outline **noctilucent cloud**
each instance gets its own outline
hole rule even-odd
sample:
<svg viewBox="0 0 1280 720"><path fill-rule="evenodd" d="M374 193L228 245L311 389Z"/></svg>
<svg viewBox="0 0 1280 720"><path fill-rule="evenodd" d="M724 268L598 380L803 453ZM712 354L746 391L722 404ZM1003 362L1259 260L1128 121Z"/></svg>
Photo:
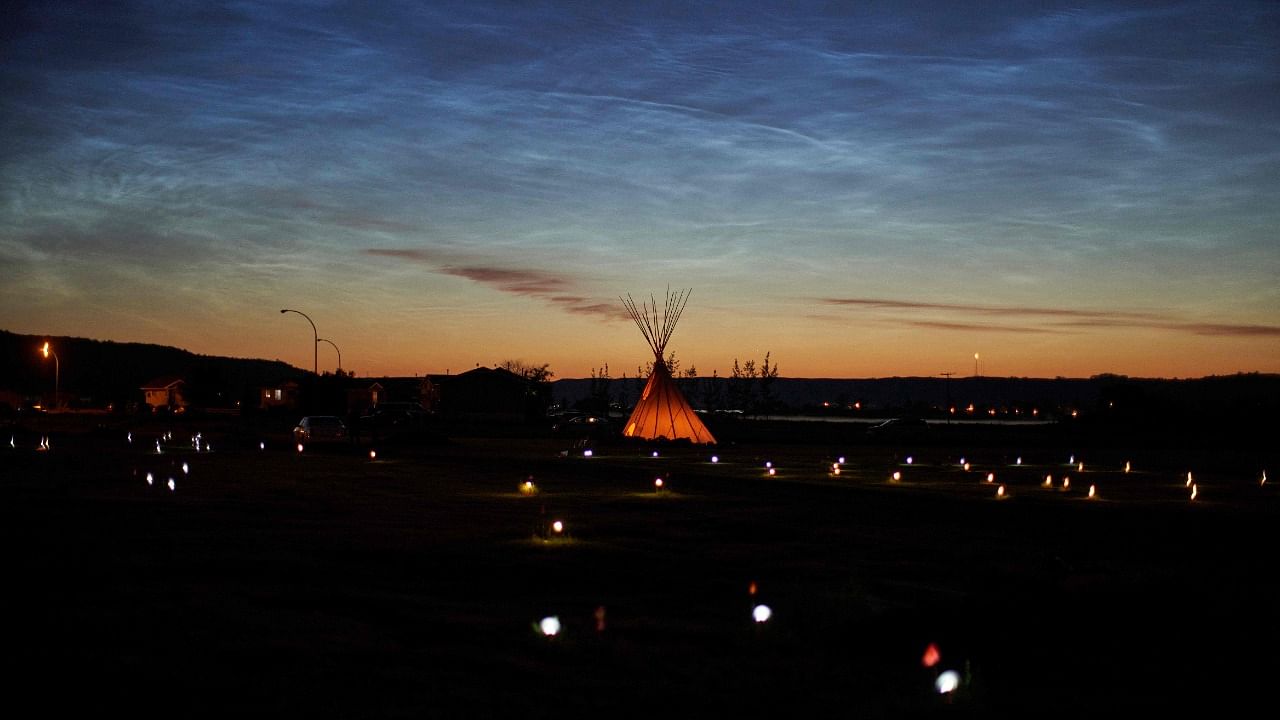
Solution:
<svg viewBox="0 0 1280 720"><path fill-rule="evenodd" d="M459 371L516 358L573 378L608 363L615 378L652 359L617 297L692 287L692 298L669 348L704 375L770 352L785 376L966 375L979 352L982 375L1195 375L1280 369L1280 7L1272 3L659 3L312 2L214 2L31 3L10 15L0 38L0 326L8 330L170 344L209 354L278 358L310 368L312 329L286 307L305 311L359 375ZM321 370L337 365L332 347L320 344Z"/></svg>

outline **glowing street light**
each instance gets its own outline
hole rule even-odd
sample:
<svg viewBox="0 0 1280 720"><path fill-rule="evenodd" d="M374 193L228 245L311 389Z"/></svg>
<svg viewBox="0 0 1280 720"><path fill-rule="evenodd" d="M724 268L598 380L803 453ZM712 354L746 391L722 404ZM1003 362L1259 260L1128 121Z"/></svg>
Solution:
<svg viewBox="0 0 1280 720"><path fill-rule="evenodd" d="M51 349L50 343L46 341L41 349L42 356L46 359L52 354L55 360L55 391L53 407L56 408L58 404L59 396L60 361L56 352Z"/></svg>
<svg viewBox="0 0 1280 720"><path fill-rule="evenodd" d="M281 314L292 312L303 316L313 328L313 374L318 374L318 347L319 339L315 324L308 315L297 310L289 309L280 309Z"/></svg>
<svg viewBox="0 0 1280 720"><path fill-rule="evenodd" d="M342 366L342 359L341 352L338 346L332 341L328 339L324 338L317 338L317 342L325 342L329 344L334 348L337 353L338 359L337 370L341 372Z"/></svg>

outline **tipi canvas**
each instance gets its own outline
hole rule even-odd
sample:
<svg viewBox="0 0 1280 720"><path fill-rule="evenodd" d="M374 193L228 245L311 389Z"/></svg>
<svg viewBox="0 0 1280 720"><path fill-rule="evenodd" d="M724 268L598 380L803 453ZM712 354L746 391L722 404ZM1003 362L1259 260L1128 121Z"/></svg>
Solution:
<svg viewBox="0 0 1280 720"><path fill-rule="evenodd" d="M655 357L652 372L640 397L623 430L624 436L648 439L666 438L670 440L685 439L701 444L715 444L715 439L689 404L675 383L663 358L666 346L688 299L688 291L668 292L665 306L660 319L656 303L652 297L638 309L630 295L622 301L628 312L646 338Z"/></svg>

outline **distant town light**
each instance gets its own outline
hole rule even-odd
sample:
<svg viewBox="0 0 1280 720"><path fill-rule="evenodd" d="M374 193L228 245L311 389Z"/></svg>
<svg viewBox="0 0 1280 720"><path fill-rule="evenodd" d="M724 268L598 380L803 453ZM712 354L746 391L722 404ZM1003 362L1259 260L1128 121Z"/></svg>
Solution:
<svg viewBox="0 0 1280 720"><path fill-rule="evenodd" d="M898 471L894 471L891 477L893 481L896 482L900 481L901 477L901 473Z"/></svg>
<svg viewBox="0 0 1280 720"><path fill-rule="evenodd" d="M719 461L719 457L717 455L713 455L710 460L712 464L720 462Z"/></svg>
<svg viewBox="0 0 1280 720"><path fill-rule="evenodd" d="M148 472L145 479L148 485L154 485L154 478L152 473Z"/></svg>
<svg viewBox="0 0 1280 720"><path fill-rule="evenodd" d="M174 491L176 487L174 479L170 477L167 484L170 491Z"/></svg>
<svg viewBox="0 0 1280 720"><path fill-rule="evenodd" d="M591 449L587 449L583 451L583 456L589 458L593 456L593 452Z"/></svg>
<svg viewBox="0 0 1280 720"><path fill-rule="evenodd" d="M369 453L369 459L371 460L375 460L377 456L376 450L370 450Z"/></svg>
<svg viewBox="0 0 1280 720"><path fill-rule="evenodd" d="M551 527L553 531L557 534L563 533L564 526L563 521L557 520L552 523Z"/></svg>
<svg viewBox="0 0 1280 720"><path fill-rule="evenodd" d="M910 465L913 464L913 456L907 456L906 460L906 464Z"/></svg>
<svg viewBox="0 0 1280 720"><path fill-rule="evenodd" d="M1090 484L1088 492L1088 498L1093 499L1096 497L1096 487L1094 484Z"/></svg>

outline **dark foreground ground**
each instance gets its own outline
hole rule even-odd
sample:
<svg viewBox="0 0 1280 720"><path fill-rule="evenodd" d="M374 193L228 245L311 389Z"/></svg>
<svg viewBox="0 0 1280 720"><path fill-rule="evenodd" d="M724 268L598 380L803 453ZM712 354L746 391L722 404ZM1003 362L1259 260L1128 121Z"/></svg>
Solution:
<svg viewBox="0 0 1280 720"><path fill-rule="evenodd" d="M116 422L22 427L0 438L0 520L5 558L7 705L48 714L127 712L149 716L504 717L719 717L1086 716L1196 709L1237 716L1254 699L1271 705L1277 669L1280 490L1258 482L1267 453L1187 448L1138 451L1070 446L1040 434L1025 453L1008 431L995 443L932 441L919 449L836 441L725 444L713 451L606 446L588 460L557 439L469 439L385 448L371 461L365 448L293 449L283 435L205 426L214 453L193 451L194 422L175 425L161 455L154 451L161 425L132 428ZM943 669L957 670L963 685L945 697L932 688ZM535 631L536 621L554 614L564 629L551 639ZM938 665L926 669L920 659L931 642L941 651ZM758 602L773 608L769 623L752 622ZM525 497L516 488L531 474L539 494ZM1192 470L1200 497L1190 502L1185 472ZM565 538L546 530L556 518L565 522ZM839 477L828 470L840 453L847 459ZM1070 452L1086 470L1065 466ZM34 449L46 432L53 448Z"/></svg>

